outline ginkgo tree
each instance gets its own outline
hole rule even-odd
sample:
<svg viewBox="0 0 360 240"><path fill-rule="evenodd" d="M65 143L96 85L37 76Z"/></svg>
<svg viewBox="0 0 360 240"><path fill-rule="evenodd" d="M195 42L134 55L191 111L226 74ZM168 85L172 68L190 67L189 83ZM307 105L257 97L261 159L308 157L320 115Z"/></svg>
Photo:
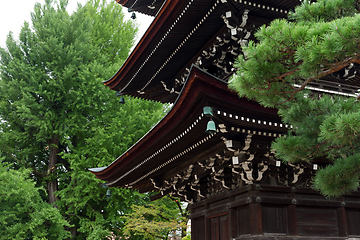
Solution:
<svg viewBox="0 0 360 240"><path fill-rule="evenodd" d="M277 107L284 122L292 126L286 138L277 138L272 145L277 157L285 161L293 162L304 161L311 162L318 158L327 158L331 164L318 171L313 181L314 188L321 191L325 196L338 196L358 189L360 172L360 109L359 102L354 98L340 97L336 95L320 97L305 90L309 83L323 77L334 73L346 67L360 65L360 2L356 0L321 0L317 1L302 1L301 5L288 15L288 19L278 19L259 29L256 34L258 42L249 42L248 46L243 48L243 54L236 63L237 73L230 85L242 96L255 100L268 107Z"/></svg>
<svg viewBox="0 0 360 240"><path fill-rule="evenodd" d="M39 195L44 202L50 206L62 216L59 223L48 221L50 231L55 226L62 226L72 235L72 239L103 239L111 233L121 237L121 227L123 223L118 216L130 212L132 203L140 204L149 201L148 197L133 191L122 189L111 189L111 199L105 199L107 189L102 187L102 183L87 168L107 166L147 132L164 114L164 108L162 104L128 97L125 104L120 104L114 93L101 83L112 76L126 59L133 44L137 25L132 21L126 21L120 5L114 2L91 0L71 14L66 11L67 0L46 0L44 5L36 4L32 13L32 24L24 23L17 41L10 32L4 48L0 48L0 156L3 162L11 163L11 168L30 173L35 182L35 189L39 188ZM40 211L50 211L47 207ZM29 238L37 236L29 234ZM38 204L37 207L48 205Z"/></svg>
<svg viewBox="0 0 360 240"><path fill-rule="evenodd" d="M29 238L38 239L67 239L71 234L64 229L71 226L70 225L57 209L43 201L40 194L44 189L35 186L34 180L30 178L30 170L16 170L12 169L11 165L2 163L0 161L0 214L0 233L1 231L0 239L25 239Z"/></svg>

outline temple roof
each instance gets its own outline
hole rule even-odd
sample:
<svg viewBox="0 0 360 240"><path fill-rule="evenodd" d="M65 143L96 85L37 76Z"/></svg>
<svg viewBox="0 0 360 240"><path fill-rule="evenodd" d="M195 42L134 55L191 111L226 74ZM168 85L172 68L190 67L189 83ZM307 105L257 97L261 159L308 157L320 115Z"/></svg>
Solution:
<svg viewBox="0 0 360 240"><path fill-rule="evenodd" d="M287 13L300 4L299 0L264 1L260 0L245 1L241 0L173 0L169 1L159 0L117 0L124 6L156 17L127 60L115 75L103 83L111 89L127 95L163 102L174 102L189 72L190 66L194 64L225 81L236 71L232 66L241 51L241 46L245 44L250 40L255 40L254 33L262 24L267 24L274 19L287 17ZM360 65L353 64L334 74L324 77L320 80L314 81L307 87L314 90L351 96L357 96L360 85Z"/></svg>
<svg viewBox="0 0 360 240"><path fill-rule="evenodd" d="M231 65L240 52L239 46L249 40L253 39L253 31L263 24L267 24L273 19L286 17L288 12L301 2L297 0L267 1L257 0L253 1L217 0L174 0L165 2L147 31L124 64L112 78L104 82L108 87L123 94L164 102L174 102L182 86L192 64L196 64L210 73L226 81L234 71ZM131 1L117 1L127 7L148 5L152 1Z"/></svg>
<svg viewBox="0 0 360 240"><path fill-rule="evenodd" d="M117 0L117 2L127 8L129 8L133 9L133 10L147 15L154 16L155 16L160 9L163 4L164 4L165 0Z"/></svg>
<svg viewBox="0 0 360 240"><path fill-rule="evenodd" d="M186 167L190 161L194 161L200 155L204 154L211 149L210 153L223 148L224 139L231 139L243 141L248 134L256 136L258 142L264 142L268 144L275 138L286 132L288 126L283 125L275 109L264 108L257 103L243 98L239 98L236 93L228 89L227 83L211 75L197 67L192 66L189 76L178 98L170 111L162 120L131 148L106 168L90 169L97 177L108 182L108 186L122 186L133 187L142 191L154 190L150 180L163 178L168 174ZM213 119L217 126L217 133L209 134L205 132L209 118L203 115L204 106L211 106L214 112Z"/></svg>
<svg viewBox="0 0 360 240"><path fill-rule="evenodd" d="M98 178L107 181L107 185L134 188L144 192L155 190L161 192L155 198L171 193L191 202L225 189L239 188L242 183L250 184L276 180L276 184L290 185L299 183L300 175L305 175L316 169L319 162L308 166L298 165L285 165L275 159L270 148L271 142L276 138L286 133L291 126L283 125L275 109L264 108L257 103L240 97L227 87L230 77L235 71L232 64L241 52L241 46L250 40L254 40L253 33L260 26L276 18L286 17L288 12L301 2L297 0L271 1L256 0L252 1L234 0L173 0L169 1L119 0L118 2L126 7L155 16L154 21L124 64L112 78L104 82L109 88L121 93L150 100L174 103L170 112L142 138L128 150L107 167L90 169ZM331 85L325 77L322 82L314 82L312 87L337 91L337 84ZM210 118L215 122L216 132L209 133L205 132ZM357 71L358 66L350 66L344 70L349 76ZM204 115L203 107L210 107L213 112L212 118ZM348 80L341 71L336 78L339 82ZM347 94L353 94L356 89L350 84ZM149 4L163 5L157 11ZM300 182L305 186L307 182ZM309 175L304 179L310 179Z"/></svg>

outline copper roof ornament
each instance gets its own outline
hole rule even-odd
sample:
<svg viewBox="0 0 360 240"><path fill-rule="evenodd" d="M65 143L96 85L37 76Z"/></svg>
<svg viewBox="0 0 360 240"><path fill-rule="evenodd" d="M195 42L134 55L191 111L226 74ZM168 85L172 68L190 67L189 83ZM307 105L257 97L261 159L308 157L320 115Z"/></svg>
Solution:
<svg viewBox="0 0 360 240"><path fill-rule="evenodd" d="M121 104L125 104L125 100L123 96L120 91L117 91L116 94L117 97L120 97L119 103Z"/></svg>
<svg viewBox="0 0 360 240"><path fill-rule="evenodd" d="M128 12L131 13L132 13L130 18L132 19L136 19L136 15L133 8L129 7L131 8L128 8Z"/></svg>

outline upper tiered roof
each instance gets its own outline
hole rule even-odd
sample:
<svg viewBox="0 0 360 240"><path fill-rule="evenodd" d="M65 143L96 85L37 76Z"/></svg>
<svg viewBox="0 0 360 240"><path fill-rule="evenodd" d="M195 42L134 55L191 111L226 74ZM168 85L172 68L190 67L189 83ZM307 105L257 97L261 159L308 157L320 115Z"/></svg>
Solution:
<svg viewBox="0 0 360 240"><path fill-rule="evenodd" d="M112 78L104 82L108 87L120 93L162 102L174 102L180 91L189 72L190 66L194 64L225 81L233 74L235 70L232 65L241 51L241 46L250 40L255 40L254 33L258 27L276 18L287 18L287 13L300 4L299 0L266 1L262 0L253 0L249 1L239 0L174 0L170 1L158 0L117 0L124 6L156 17L145 34L124 64ZM315 81L308 86L314 89L321 89L329 93L341 92L346 95L355 96L360 86L360 66L354 64L336 73L322 78L322 80Z"/></svg>
<svg viewBox="0 0 360 240"><path fill-rule="evenodd" d="M253 38L254 30L276 18L284 18L290 10L300 3L298 0L277 1L207 0L174 0L164 2L162 7L158 12L149 28L134 50L119 71L110 79L104 83L112 89L128 95L164 102L174 102L180 91L192 64L197 65L214 75L226 81L234 71L232 64L241 51L240 46ZM133 7L136 11L136 6L147 6L153 1L118 1L126 7Z"/></svg>
<svg viewBox="0 0 360 240"><path fill-rule="evenodd" d="M160 9L163 4L164 4L165 0L117 0L117 2L127 8L131 8L133 10L147 15L154 16L155 16Z"/></svg>

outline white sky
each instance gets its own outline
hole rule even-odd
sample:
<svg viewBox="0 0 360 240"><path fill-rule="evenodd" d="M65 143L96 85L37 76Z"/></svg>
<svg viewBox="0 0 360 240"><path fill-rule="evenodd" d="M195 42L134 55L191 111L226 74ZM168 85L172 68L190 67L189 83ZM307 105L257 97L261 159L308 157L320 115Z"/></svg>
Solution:
<svg viewBox="0 0 360 240"><path fill-rule="evenodd" d="M0 46L5 48L6 38L11 30L15 39L18 39L21 28L23 25L24 21L31 23L31 18L30 14L33 10L33 8L36 2L43 4L45 3L45 0L0 0ZM138 34L138 39L142 36L151 22L153 18L142 14L136 13L137 19L136 19L140 26L139 25L140 30ZM78 2L84 5L88 0L68 0L68 5L67 9L70 13L76 10ZM123 9L127 17L131 15L127 12L127 9ZM118 7L121 7L120 3Z"/></svg>

